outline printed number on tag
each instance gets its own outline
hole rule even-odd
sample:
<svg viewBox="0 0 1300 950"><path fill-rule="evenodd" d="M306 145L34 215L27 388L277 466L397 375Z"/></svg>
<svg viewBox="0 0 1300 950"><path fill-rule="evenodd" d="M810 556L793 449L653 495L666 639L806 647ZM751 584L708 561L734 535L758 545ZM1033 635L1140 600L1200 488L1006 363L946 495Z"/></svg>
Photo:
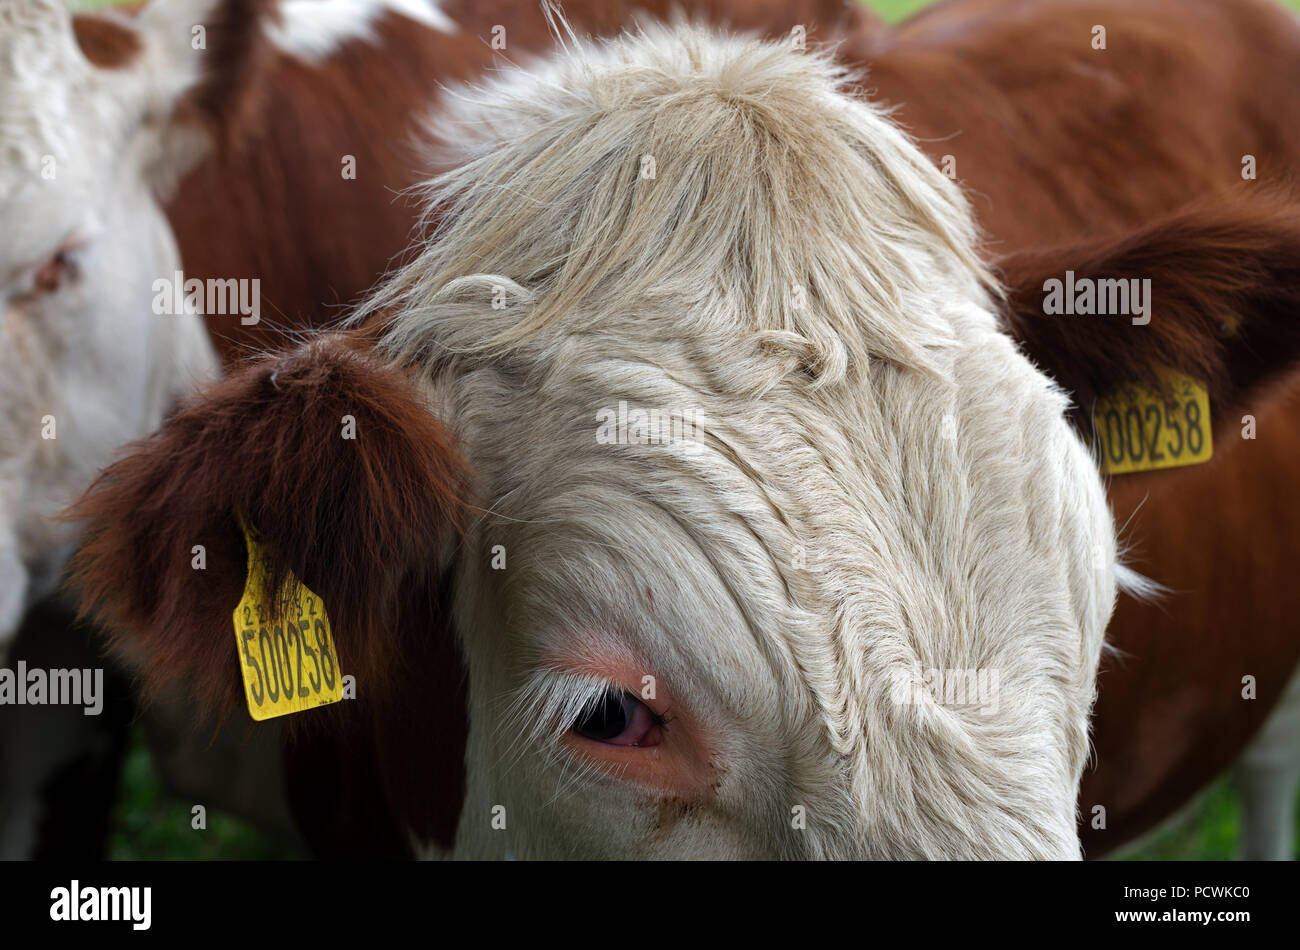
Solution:
<svg viewBox="0 0 1300 950"><path fill-rule="evenodd" d="M1195 379L1163 367L1159 373L1169 388L1169 400L1139 384L1129 384L1098 403L1094 411L1094 423L1101 450L1101 470L1103 474L1121 474L1198 464L1208 461L1212 454L1211 424L1208 392Z"/></svg>
<svg viewBox="0 0 1300 950"><path fill-rule="evenodd" d="M330 624L323 600L291 575L280 593L281 609L273 622L268 587L269 582L265 549L245 528L249 554L248 575L242 599L234 612L235 638L244 681L247 704L251 717L259 721L332 703L342 699L342 680Z"/></svg>

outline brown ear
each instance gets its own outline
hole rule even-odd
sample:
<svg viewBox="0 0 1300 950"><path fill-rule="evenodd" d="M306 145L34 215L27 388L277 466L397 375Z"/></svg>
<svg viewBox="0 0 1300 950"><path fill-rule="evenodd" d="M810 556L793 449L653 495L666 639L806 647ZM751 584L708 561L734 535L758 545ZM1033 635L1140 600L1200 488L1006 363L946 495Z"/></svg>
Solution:
<svg viewBox="0 0 1300 950"><path fill-rule="evenodd" d="M82 53L91 64L102 69L122 69L135 61L143 53L143 43L139 33L125 20L110 13L93 14L79 13L73 16L73 32Z"/></svg>
<svg viewBox="0 0 1300 950"><path fill-rule="evenodd" d="M337 334L306 345L283 357L257 359L197 396L158 433L133 445L98 478L68 516L86 522L83 547L73 561L73 579L83 589L85 610L97 610L120 639L146 655L146 688L181 679L195 688L204 710L228 712L244 702L231 617L244 589L247 555L236 512L246 516L270 551L273 590L290 571L322 597L331 616L341 667L374 697L395 669L425 657L442 578L461 519L465 471L450 434L400 370L384 365L367 349ZM192 567L196 545L205 547L206 570ZM345 438L345 416L353 418L355 438Z"/></svg>
<svg viewBox="0 0 1300 950"><path fill-rule="evenodd" d="M1124 383L1136 380L1158 390L1155 369L1163 364L1206 383L1216 424L1235 418L1261 388L1295 365L1300 355L1300 204L1265 194L1254 198L1237 197L1212 206L1196 207L1125 235L1015 254L998 262L1009 290L1006 316L1008 327L1029 357L1073 396L1075 424L1090 433L1093 403ZM1049 280L1063 281L1070 270L1075 280L1150 279L1150 323L1135 326L1130 315L1053 315L1045 312Z"/></svg>

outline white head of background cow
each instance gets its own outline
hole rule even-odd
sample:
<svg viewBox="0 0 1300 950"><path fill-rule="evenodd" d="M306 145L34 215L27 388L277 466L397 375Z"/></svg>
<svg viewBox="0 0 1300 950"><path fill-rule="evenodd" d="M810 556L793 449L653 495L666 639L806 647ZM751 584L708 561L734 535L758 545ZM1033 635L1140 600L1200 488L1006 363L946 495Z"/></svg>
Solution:
<svg viewBox="0 0 1300 950"><path fill-rule="evenodd" d="M155 314L153 281L172 277L180 267L179 253L155 196L195 157L201 138L173 126L173 108L188 79L171 52L188 41L188 29L148 10L138 28L119 20L107 35L87 36L88 51L80 47L69 10L54 0L11 0L0 9L0 364L0 645L12 635L28 604L53 588L73 532L50 518L85 488L117 447L157 426L168 403L215 366L200 318L191 314ZM96 66L87 51L114 61Z"/></svg>
<svg viewBox="0 0 1300 950"><path fill-rule="evenodd" d="M433 666L451 625L468 671L466 783L453 852L478 857L1078 857L1075 805L1099 650L1115 594L1115 534L1094 462L1065 419L1066 398L1002 333L962 196L878 110L844 92L845 74L826 56L685 27L648 27L642 34L568 54L455 97L438 128L459 168L435 182L432 201L447 223L366 312L387 314L377 343L330 336L244 369L212 389L106 474L80 510L92 520L82 568L88 596L154 651L153 681L188 676L214 706L242 700L229 614L243 586L245 558L237 513L261 531L279 574L290 570L326 600L359 700L292 717L306 727L370 710L380 743L414 742L370 780L418 810L430 789L396 787L456 744L455 673ZM182 552L207 544L208 571L192 572ZM972 686L961 698L921 684Z"/></svg>

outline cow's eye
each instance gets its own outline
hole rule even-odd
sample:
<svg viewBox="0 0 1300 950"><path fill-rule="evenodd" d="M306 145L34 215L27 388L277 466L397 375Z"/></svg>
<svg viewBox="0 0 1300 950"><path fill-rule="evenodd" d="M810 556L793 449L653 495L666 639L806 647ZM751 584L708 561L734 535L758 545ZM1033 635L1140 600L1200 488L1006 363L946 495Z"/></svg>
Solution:
<svg viewBox="0 0 1300 950"><path fill-rule="evenodd" d="M55 252L32 272L29 295L33 297L55 293L78 280L81 275L81 258L87 243L83 238L72 237L64 241Z"/></svg>
<svg viewBox="0 0 1300 950"><path fill-rule="evenodd" d="M38 293L53 293L75 280L80 275L76 255L76 249L71 247L62 247L36 271L34 278L34 290Z"/></svg>
<svg viewBox="0 0 1300 950"><path fill-rule="evenodd" d="M585 712L573 727L573 731L586 739L610 745L636 747L654 746L662 741L665 719L657 715L641 702L626 691L610 689L606 691L597 703Z"/></svg>

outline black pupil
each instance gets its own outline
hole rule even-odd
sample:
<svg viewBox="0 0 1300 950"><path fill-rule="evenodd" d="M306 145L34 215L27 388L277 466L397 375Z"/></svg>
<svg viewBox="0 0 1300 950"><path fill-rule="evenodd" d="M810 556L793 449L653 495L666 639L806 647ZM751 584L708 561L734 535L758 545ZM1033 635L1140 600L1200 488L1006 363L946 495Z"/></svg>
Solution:
<svg viewBox="0 0 1300 950"><path fill-rule="evenodd" d="M629 712L625 693L610 691L604 694L599 702L578 721L574 728L581 735L596 740L606 741L617 737L627 728Z"/></svg>

